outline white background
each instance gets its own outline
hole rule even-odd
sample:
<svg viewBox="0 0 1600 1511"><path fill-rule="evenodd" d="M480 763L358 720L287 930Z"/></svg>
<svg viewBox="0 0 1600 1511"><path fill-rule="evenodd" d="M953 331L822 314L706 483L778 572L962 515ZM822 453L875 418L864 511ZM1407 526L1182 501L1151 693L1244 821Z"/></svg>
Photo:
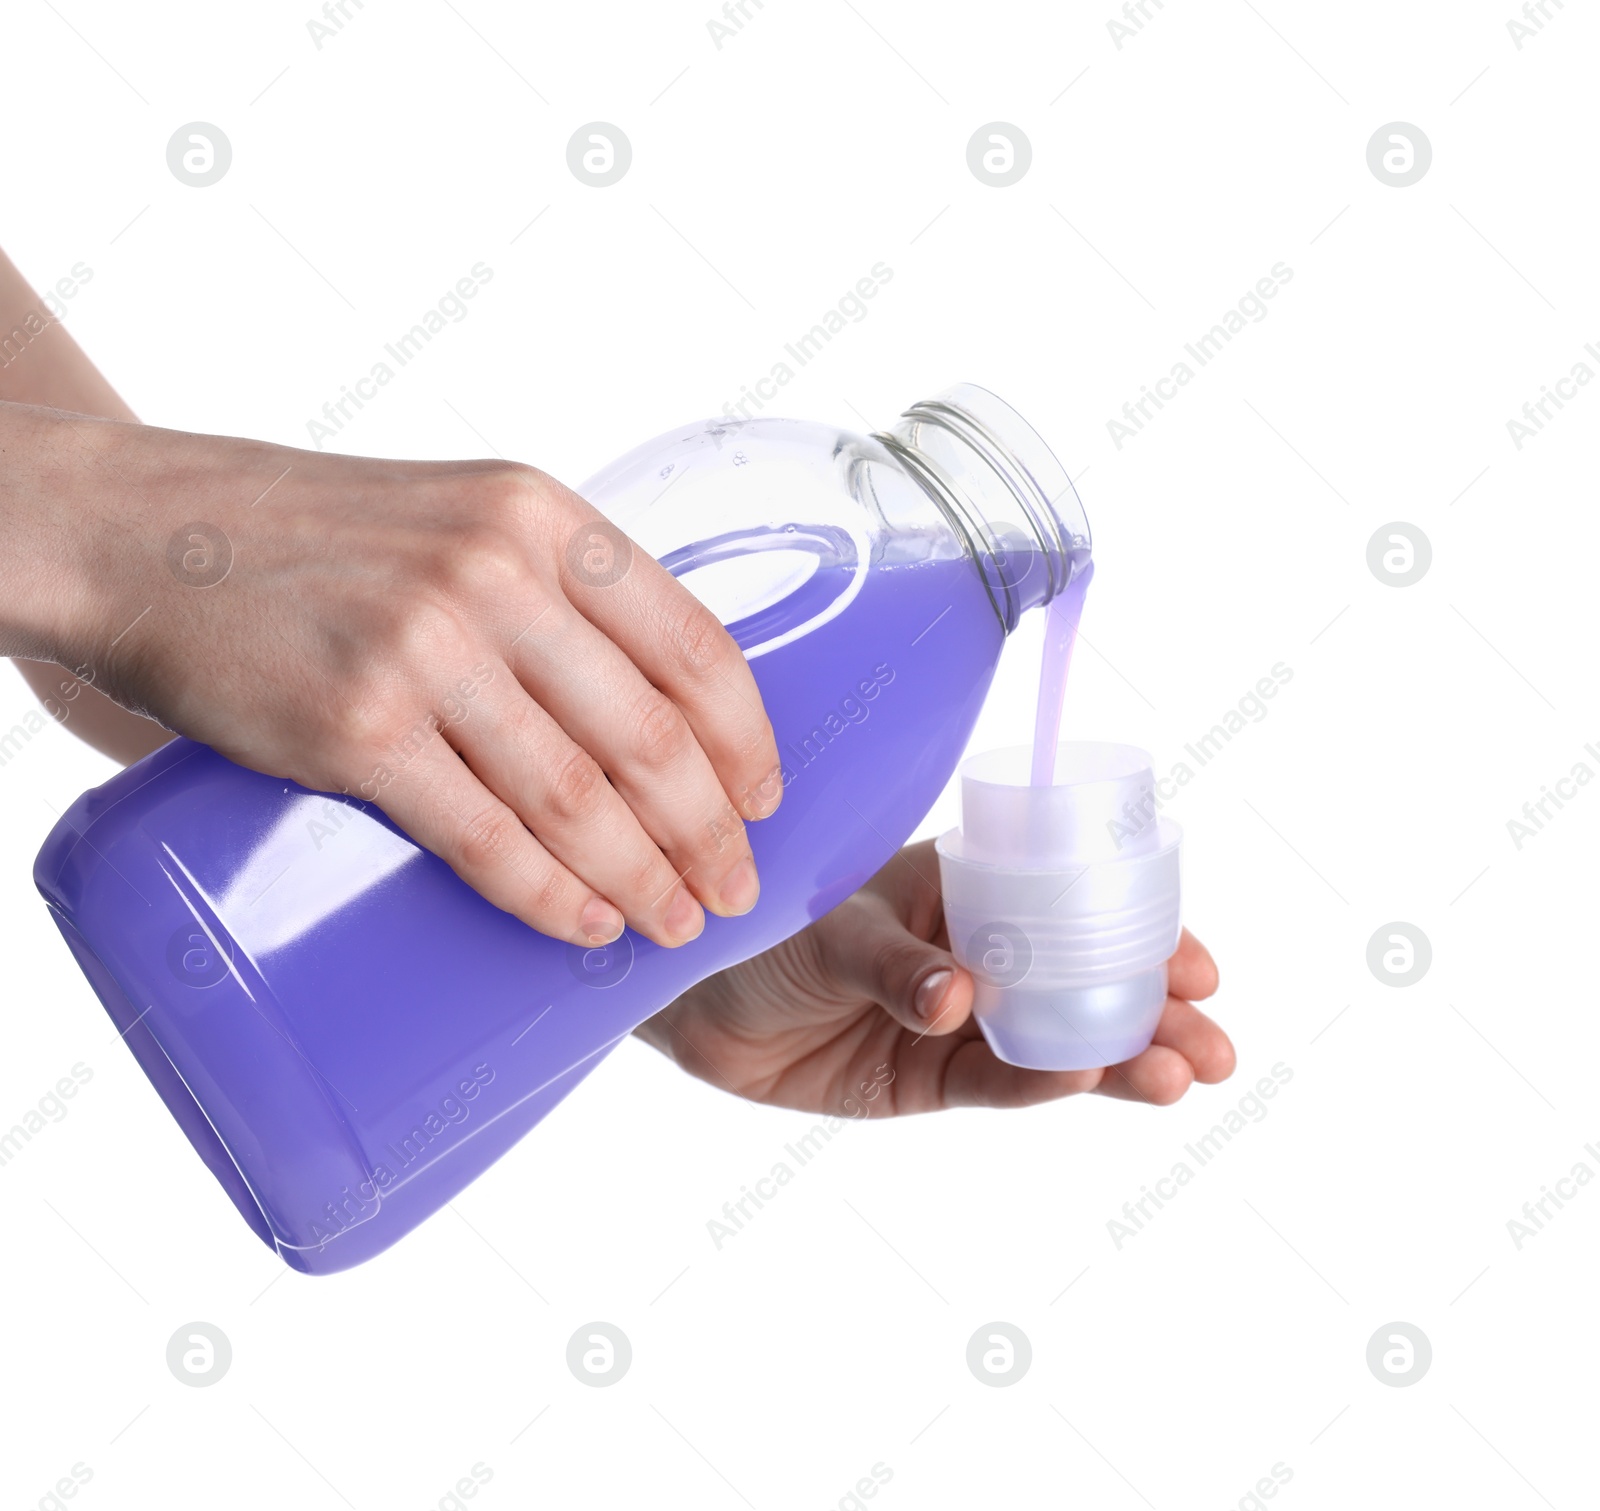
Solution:
<svg viewBox="0 0 1600 1511"><path fill-rule="evenodd" d="M500 0L372 0L318 50L303 5L7 0L0 242L40 287L87 262L70 328L148 422L307 444L306 423L479 260L496 275L470 308L337 439L351 452L442 457L500 451L574 482L668 425L718 412L879 260L894 280L783 394L782 412L866 428L957 379L990 385L1036 423L1081 482L1099 561L1067 712L1072 734L1142 743L1165 769L1281 660L1293 679L1169 809L1186 827L1186 918L1217 955L1239 1073L1167 1110L1086 1098L1020 1114L968 1113L851 1127L719 1253L705 1224L812 1121L735 1102L630 1042L532 1137L443 1213L372 1265L325 1280L291 1274L246 1231L110 1028L31 889L31 857L59 811L111 767L52 726L0 769L5 983L0 1126L19 1118L78 1060L94 1072L69 1111L1 1170L0 1499L29 1507L82 1462L82 1507L433 1507L478 1463L493 1473L472 1505L837 1507L875 1463L893 1471L872 1506L1236 1507L1277 1463L1293 1471L1274 1507L1592 1504L1597 1190L1588 1186L1518 1251L1506 1222L1581 1159L1598 1172L1592 922L1600 792L1589 786L1519 851L1506 824L1600 740L1591 658L1597 392L1587 388L1519 452L1505 424L1600 339L1593 291L1596 13L1572 4L1518 50L1504 4L1171 0L1118 49L1105 4L942 7L910 0L772 0L718 49L704 2L528 8ZM1120 451L1106 425L1278 261L1294 271L1268 311ZM1216 1161L1120 1250L1106 1224L1280 1061L1293 1079ZM974 746L1026 738L1040 635L1015 635ZM596 1318L628 1333L635 1363L617 1386L588 1389L565 1366L568 1336ZM233 1367L215 1387L186 1389L165 1366L168 1336L198 1318L232 1339ZM595 119L622 127L635 158L619 184L595 190L567 170L567 138ZM972 132L998 119L1030 138L1032 168L1008 189L980 184L965 162ZM196 119L228 134L234 164L210 189L175 181L165 143ZM1368 538L1394 520L1427 534L1433 566L1414 587L1388 586L1367 567ZM968 1337L998 1319L1032 1340L1029 1374L997 1390L967 1370ZM1367 1339L1398 1319L1432 1340L1428 1375L1394 1389L1368 1371ZM1428 935L1433 967L1405 990L1374 978L1367 941L1394 919ZM1431 171L1403 189L1368 170L1368 138L1398 119L1432 140ZM0 730L33 705L7 677Z"/></svg>

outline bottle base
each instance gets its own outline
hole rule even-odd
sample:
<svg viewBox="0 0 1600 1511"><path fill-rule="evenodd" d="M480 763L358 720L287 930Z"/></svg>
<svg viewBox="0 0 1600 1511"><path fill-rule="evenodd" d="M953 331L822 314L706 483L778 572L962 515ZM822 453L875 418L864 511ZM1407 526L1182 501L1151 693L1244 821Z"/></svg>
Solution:
<svg viewBox="0 0 1600 1511"><path fill-rule="evenodd" d="M1100 1068L1124 1063L1150 1045L1167 998L1167 968L1164 962L1155 969L1124 980L1091 987L1030 989L1025 984L1000 989L978 982L973 1011L987 1044L1000 1060L1020 1068L1059 1071Z"/></svg>

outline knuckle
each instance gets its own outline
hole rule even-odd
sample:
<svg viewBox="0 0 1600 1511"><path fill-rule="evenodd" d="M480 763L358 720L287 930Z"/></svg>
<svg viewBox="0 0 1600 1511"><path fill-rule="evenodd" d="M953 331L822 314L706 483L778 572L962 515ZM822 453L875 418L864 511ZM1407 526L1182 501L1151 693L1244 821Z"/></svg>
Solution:
<svg viewBox="0 0 1600 1511"><path fill-rule="evenodd" d="M457 850L460 863L471 873L491 872L510 863L511 852L521 827L509 810L493 808L480 811L464 823L457 841Z"/></svg>
<svg viewBox="0 0 1600 1511"><path fill-rule="evenodd" d="M472 599L513 589L524 582L530 571L527 553L512 532L490 523L479 523L452 534L440 565L440 575L447 590L458 597Z"/></svg>
<svg viewBox="0 0 1600 1511"><path fill-rule="evenodd" d="M907 984L925 958L925 952L911 941L895 939L882 944L873 952L872 965L875 977L891 988L898 988Z"/></svg>
<svg viewBox="0 0 1600 1511"><path fill-rule="evenodd" d="M333 703L316 723L323 743L363 765L368 776L375 765L407 764L421 753L435 738L441 722L430 714L427 699L414 696L394 674L375 669L363 674L349 689L344 697Z"/></svg>
<svg viewBox="0 0 1600 1511"><path fill-rule="evenodd" d="M461 513L482 514L497 518L516 508L519 500L527 496L534 470L519 463L501 460L468 470L451 477L448 484L452 501Z"/></svg>
<svg viewBox="0 0 1600 1511"><path fill-rule="evenodd" d="M520 463L504 463L486 474L471 480L469 497L473 508L483 517L493 522L503 532L522 539L539 527L548 510L551 480L535 468Z"/></svg>
<svg viewBox="0 0 1600 1511"><path fill-rule="evenodd" d="M696 676L706 675L722 665L732 643L720 621L696 600L684 609L673 627L669 642L683 670Z"/></svg>
<svg viewBox="0 0 1600 1511"><path fill-rule="evenodd" d="M530 914L544 923L554 926L565 926L576 910L572 884L566 873L556 865L548 865L541 868L537 875L526 878L527 886L526 902Z"/></svg>
<svg viewBox="0 0 1600 1511"><path fill-rule="evenodd" d="M483 496L497 511L518 513L536 497L546 476L537 469L524 463L505 462L495 468L483 482Z"/></svg>
<svg viewBox="0 0 1600 1511"><path fill-rule="evenodd" d="M592 757L580 748L575 748L552 773L547 791L547 803L555 818L569 822L589 816L599 804L606 783L602 770Z"/></svg>
<svg viewBox="0 0 1600 1511"><path fill-rule="evenodd" d="M633 723L632 748L637 759L648 767L659 768L672 764L685 753L691 735L687 723L674 703L662 694L653 691L642 699L636 711Z"/></svg>
<svg viewBox="0 0 1600 1511"><path fill-rule="evenodd" d="M449 608L427 596L422 594L390 614L383 638L388 655L393 663L407 669L454 660L462 647L464 636L456 616Z"/></svg>
<svg viewBox="0 0 1600 1511"><path fill-rule="evenodd" d="M365 696L359 696L339 702L329 712L324 722L328 744L351 754L357 764L370 765L387 754L403 732L404 722L398 715L386 694L376 690Z"/></svg>

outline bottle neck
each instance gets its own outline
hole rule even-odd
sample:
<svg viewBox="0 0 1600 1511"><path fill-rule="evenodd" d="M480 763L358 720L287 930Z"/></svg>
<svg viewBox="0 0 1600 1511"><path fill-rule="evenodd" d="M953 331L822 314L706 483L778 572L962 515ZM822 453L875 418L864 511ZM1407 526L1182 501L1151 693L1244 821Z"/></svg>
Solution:
<svg viewBox="0 0 1600 1511"><path fill-rule="evenodd" d="M963 383L910 407L891 428L876 438L930 494L965 544L1008 636L1027 610L1048 603L1088 568L1092 546L1088 522L1070 477L1038 433L1003 401L980 387Z"/></svg>

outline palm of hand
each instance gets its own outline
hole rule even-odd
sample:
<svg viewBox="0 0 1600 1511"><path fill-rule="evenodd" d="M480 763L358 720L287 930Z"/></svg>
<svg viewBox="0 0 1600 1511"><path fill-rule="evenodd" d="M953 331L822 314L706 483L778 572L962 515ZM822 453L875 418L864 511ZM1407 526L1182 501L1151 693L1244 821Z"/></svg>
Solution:
<svg viewBox="0 0 1600 1511"><path fill-rule="evenodd" d="M1026 1070L1001 1062L987 1046L972 1015L973 980L951 957L937 885L937 862L931 841L905 848L872 881L823 918L777 946L703 982L637 1030L690 1073L754 1101L846 1116L907 1114L963 1106L1020 1107L1086 1091L1162 1105L1176 1101L1193 1081L1216 1082L1232 1073L1235 1053L1225 1033L1192 1004L1216 991L1217 971L1208 953L1186 930L1169 965L1170 995L1152 1046L1120 1067L1066 1072Z"/></svg>

